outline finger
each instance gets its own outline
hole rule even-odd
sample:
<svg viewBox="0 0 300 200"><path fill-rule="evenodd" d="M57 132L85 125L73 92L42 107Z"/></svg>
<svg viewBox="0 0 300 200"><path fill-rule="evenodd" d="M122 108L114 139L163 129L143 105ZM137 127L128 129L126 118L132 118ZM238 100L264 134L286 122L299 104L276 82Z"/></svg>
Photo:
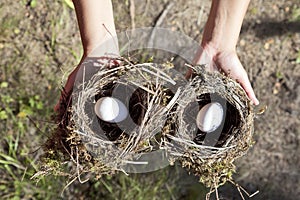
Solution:
<svg viewBox="0 0 300 200"><path fill-rule="evenodd" d="M257 99L253 89L249 80L248 77L244 79L240 81L239 81L241 85L245 91L247 95L253 103L255 105L259 105L259 103L258 99Z"/></svg>
<svg viewBox="0 0 300 200"><path fill-rule="evenodd" d="M185 74L185 78L188 79L190 79L191 78L193 74L193 70L190 68L189 67Z"/></svg>
<svg viewBox="0 0 300 200"><path fill-rule="evenodd" d="M54 107L54 111L57 112L59 111L60 106L60 102L58 102Z"/></svg>

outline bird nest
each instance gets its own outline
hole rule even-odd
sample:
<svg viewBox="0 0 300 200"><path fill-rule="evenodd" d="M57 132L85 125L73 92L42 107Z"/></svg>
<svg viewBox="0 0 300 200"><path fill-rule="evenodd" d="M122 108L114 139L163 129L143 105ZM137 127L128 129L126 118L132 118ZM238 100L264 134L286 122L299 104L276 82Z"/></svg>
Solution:
<svg viewBox="0 0 300 200"><path fill-rule="evenodd" d="M142 155L139 153L151 152L156 150L163 149L164 137L156 137L162 131L167 114L175 100L172 100L176 85L176 77L170 77L166 72L168 68L162 65L150 63L137 64L133 64L125 60L119 60L119 62L123 62L124 64L111 68L104 67L97 72L83 84L79 85L79 92L73 93L73 102L76 98L76 104L73 103L71 120L73 121L72 131L78 134L88 151L97 159L113 170L127 171L128 163L133 164L139 164L137 160ZM113 97L125 104L129 111L128 117L123 121L116 123L106 122L97 117L94 112L94 103L102 97Z"/></svg>
<svg viewBox="0 0 300 200"><path fill-rule="evenodd" d="M78 178L82 175L94 173L98 178L105 174L112 174L117 171L132 172L132 167L141 164L140 159L142 155L161 150L161 158L166 158L167 162L172 164L175 160L179 160L183 167L190 169L192 173L200 177L200 181L210 187L217 187L227 181L232 180L231 176L234 171L233 161L244 154L252 143L253 119L252 105L240 85L233 80L217 72L212 73L204 70L203 66L190 66L194 72L193 78L187 81L173 69L173 65L169 63L160 64L148 63L134 64L123 58L117 58L117 65L112 66L110 62L103 63L100 59L88 60L82 64L80 75L77 79L77 84L73 91L72 106L66 104L64 112L60 117L60 125L44 145L45 155L42 161L43 167L36 175L58 174ZM205 133L198 129L195 122L195 115L203 106L212 101L218 101L226 109L226 117L222 126L212 133ZM129 109L129 116L124 120L117 123L104 122L95 114L94 109L95 102L102 97L109 97L118 98ZM66 167L71 168L68 173L62 169ZM71 162L75 163L73 165L67 164Z"/></svg>
<svg viewBox="0 0 300 200"><path fill-rule="evenodd" d="M252 137L253 129L253 121L254 117L253 106L240 84L226 76L218 72L209 72L200 66L190 66L194 72L194 76L182 91L178 98L176 110L171 116L169 123L173 127L167 135L173 142L167 147L170 154L178 157L182 164L182 166L187 168L200 177L200 181L210 188L216 188L228 181L232 181L232 175L235 170L233 162L236 158L243 156L253 143ZM206 133L197 128L196 121L196 117L197 113L202 107L211 102L216 102L220 103L225 111L225 116L222 125L214 131L210 133Z"/></svg>

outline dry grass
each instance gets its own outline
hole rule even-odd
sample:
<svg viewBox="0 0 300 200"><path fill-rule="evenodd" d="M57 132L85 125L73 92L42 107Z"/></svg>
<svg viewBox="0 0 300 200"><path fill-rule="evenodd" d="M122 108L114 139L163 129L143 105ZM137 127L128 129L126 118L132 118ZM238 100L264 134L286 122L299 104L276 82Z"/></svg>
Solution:
<svg viewBox="0 0 300 200"><path fill-rule="evenodd" d="M235 81L225 76L218 72L206 72L203 67L199 66L191 67L194 71L194 77L183 90L178 98L176 111L172 114L171 123L176 124L175 132L167 135L173 141L167 144L170 154L180 158L183 167L186 167L196 175L200 177L200 181L217 193L217 188L228 181L233 181L232 175L235 171L234 160L244 155L253 143L252 137L253 131L253 120L254 118L253 107L241 86ZM191 124L191 120L187 119L189 105L195 106L194 102L201 107L210 102L216 100L220 102L226 107L226 120L220 135L216 141L207 141L204 134L198 131L196 135L202 136L197 140L195 140L195 128Z"/></svg>
<svg viewBox="0 0 300 200"><path fill-rule="evenodd" d="M167 151L170 164L179 159L183 166L192 171L195 175L200 177L199 181L212 189L209 194L228 181L233 182L232 175L235 171L234 160L244 154L252 144L253 120L253 107L240 85L234 81L218 72L206 72L202 66L188 66L194 69L194 77L187 84L170 71L170 65L150 63L134 64L124 58L116 58L118 65L111 66L111 60L106 58L93 59L85 60L82 66L81 76L77 80L72 98L73 106L67 106L60 122L60 126L44 146L46 153L42 162L44 167L35 177L48 174L65 175L71 178L70 184L77 179L82 183L91 178L99 178L105 174L114 174L119 171L128 174L124 165L129 163L135 165L141 164L136 159L140 154L163 149ZM186 119L186 109L192 101L203 105L211 101L210 95L217 96L223 100L223 104L227 105L227 118L219 140L213 145L208 145L203 141L196 141L191 133L193 129ZM113 124L104 122L95 117L92 109L96 100L104 96L113 96L118 87L121 87L123 92L121 96L123 102L132 102L128 105L131 118L138 125L130 130L123 127L129 124ZM69 165L66 173L64 168ZM83 175L86 180L81 180ZM177 89L169 89L173 86ZM96 69L92 72L91 67Z"/></svg>

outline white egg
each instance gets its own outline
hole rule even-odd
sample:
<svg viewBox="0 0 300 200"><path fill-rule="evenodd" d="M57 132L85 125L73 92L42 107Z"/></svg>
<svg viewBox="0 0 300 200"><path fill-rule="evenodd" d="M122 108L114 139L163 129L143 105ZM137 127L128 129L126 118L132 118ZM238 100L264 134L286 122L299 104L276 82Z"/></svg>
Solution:
<svg viewBox="0 0 300 200"><path fill-rule="evenodd" d="M223 108L221 104L217 102L214 102L210 103L201 108L197 115L197 117L196 122L198 127L201 131L209 133L215 131L221 124L223 120L224 113Z"/></svg>
<svg viewBox="0 0 300 200"><path fill-rule="evenodd" d="M118 99L111 97L102 97L97 101L95 105L94 110L97 116L102 120L108 122L117 123L123 121L128 115L128 110L124 104Z"/></svg>

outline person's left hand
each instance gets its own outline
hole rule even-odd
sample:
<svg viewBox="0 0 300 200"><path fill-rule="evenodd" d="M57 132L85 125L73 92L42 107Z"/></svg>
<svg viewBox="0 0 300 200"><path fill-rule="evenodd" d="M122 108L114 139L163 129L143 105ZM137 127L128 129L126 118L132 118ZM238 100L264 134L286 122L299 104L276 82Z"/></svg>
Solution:
<svg viewBox="0 0 300 200"><path fill-rule="evenodd" d="M219 70L219 69L226 73L228 76L234 79L241 84L247 95L253 103L254 105L258 105L259 103L258 99L256 98L255 94L248 77L247 73L243 67L239 59L235 50L231 51L219 51L214 48L207 45L203 48L200 48L195 57L194 62L197 64L204 64L207 68L209 70ZM191 74L191 69L186 75L188 78Z"/></svg>

